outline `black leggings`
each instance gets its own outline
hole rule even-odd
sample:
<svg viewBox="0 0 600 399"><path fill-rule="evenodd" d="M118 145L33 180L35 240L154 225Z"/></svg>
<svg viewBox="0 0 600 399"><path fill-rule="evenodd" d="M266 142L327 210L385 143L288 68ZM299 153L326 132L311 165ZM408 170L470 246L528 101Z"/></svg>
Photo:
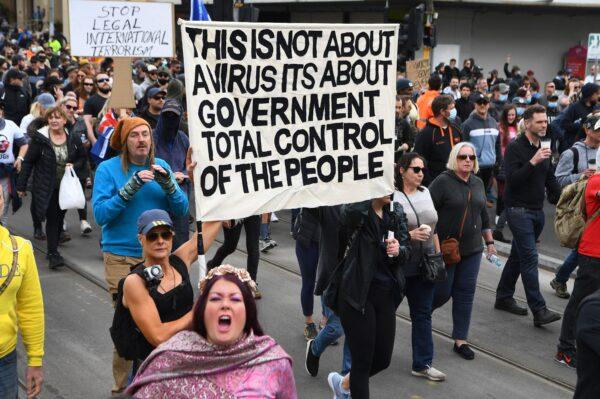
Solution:
<svg viewBox="0 0 600 399"><path fill-rule="evenodd" d="M66 211L60 209L59 202L59 190L55 188L51 195L46 214L46 226L47 246L48 254L56 254L58 246L60 234L62 232L64 217Z"/></svg>
<svg viewBox="0 0 600 399"><path fill-rule="evenodd" d="M207 264L208 270L221 265L224 259L236 249L241 233L242 223L244 226L246 235L247 263L247 269L252 279L256 282L259 259L259 247L260 215L254 215L246 218L241 222L229 229L223 227L224 239L224 243L217 251L214 257Z"/></svg>
<svg viewBox="0 0 600 399"><path fill-rule="evenodd" d="M350 373L350 391L353 399L369 399L369 377L389 367L391 360L395 337L395 330L396 326L394 297L391 289L378 286L372 284L370 288L363 313L359 312L342 299L339 305L339 316L349 345L352 361Z"/></svg>

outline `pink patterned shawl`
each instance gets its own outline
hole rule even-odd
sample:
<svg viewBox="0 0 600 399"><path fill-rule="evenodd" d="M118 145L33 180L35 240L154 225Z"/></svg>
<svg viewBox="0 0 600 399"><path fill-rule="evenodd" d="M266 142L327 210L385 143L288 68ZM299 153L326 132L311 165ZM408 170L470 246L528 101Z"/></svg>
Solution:
<svg viewBox="0 0 600 399"><path fill-rule="evenodd" d="M235 344L229 347L221 347L211 344L205 339L194 331L182 331L156 348L142 364L132 384L127 388L126 393L139 398L174 397L181 397L211 399L232 399L236 397L229 387L220 384L223 375L243 369L248 369L285 359L291 363L291 358L273 339L266 335L257 337L252 334L243 338Z"/></svg>

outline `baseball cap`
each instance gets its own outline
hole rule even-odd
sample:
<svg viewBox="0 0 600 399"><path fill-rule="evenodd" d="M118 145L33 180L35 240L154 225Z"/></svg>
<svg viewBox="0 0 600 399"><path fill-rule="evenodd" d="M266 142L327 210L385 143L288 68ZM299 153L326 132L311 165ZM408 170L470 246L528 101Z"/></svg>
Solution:
<svg viewBox="0 0 600 399"><path fill-rule="evenodd" d="M146 66L145 62L142 60L138 60L134 62L133 66L136 68L140 68L144 69Z"/></svg>
<svg viewBox="0 0 600 399"><path fill-rule="evenodd" d="M166 91L163 90L157 87L152 87L147 90L147 96L148 98L152 98L156 96L157 94L162 93L165 95L166 95Z"/></svg>
<svg viewBox="0 0 600 399"><path fill-rule="evenodd" d="M170 217L166 211L159 209L152 209L144 212L138 217L137 222L137 229L139 234L147 235L154 227L163 226L167 226L172 229L173 227L173 223Z"/></svg>
<svg viewBox="0 0 600 399"><path fill-rule="evenodd" d="M589 114L586 118L583 124L584 127L588 129L596 130L600 130L600 114Z"/></svg>
<svg viewBox="0 0 600 399"><path fill-rule="evenodd" d="M44 109L47 109L55 105L55 100L53 96L51 94L47 93L42 93L37 97L36 102L40 103Z"/></svg>
<svg viewBox="0 0 600 399"><path fill-rule="evenodd" d="M179 116L181 116L183 112L182 106L180 104L176 99L171 98L166 100L161 110L161 114L167 112L172 112Z"/></svg>
<svg viewBox="0 0 600 399"><path fill-rule="evenodd" d="M499 90L501 94L508 94L510 89L510 87L509 85L504 83L500 83L499 85L498 83Z"/></svg>
<svg viewBox="0 0 600 399"><path fill-rule="evenodd" d="M524 98L520 97L514 97L512 100L512 104L514 104L517 106L525 106L527 105L527 101Z"/></svg>
<svg viewBox="0 0 600 399"><path fill-rule="evenodd" d="M151 64L147 64L149 65L146 65L145 71L149 73L151 72L155 72L157 71L157 67Z"/></svg>
<svg viewBox="0 0 600 399"><path fill-rule="evenodd" d="M489 98L485 95L481 93L477 93L474 98L474 102L478 104L484 103L486 104L490 102Z"/></svg>
<svg viewBox="0 0 600 399"><path fill-rule="evenodd" d="M396 87L397 91L408 89L413 87L413 83L409 79L403 78L401 78L397 80L397 84Z"/></svg>

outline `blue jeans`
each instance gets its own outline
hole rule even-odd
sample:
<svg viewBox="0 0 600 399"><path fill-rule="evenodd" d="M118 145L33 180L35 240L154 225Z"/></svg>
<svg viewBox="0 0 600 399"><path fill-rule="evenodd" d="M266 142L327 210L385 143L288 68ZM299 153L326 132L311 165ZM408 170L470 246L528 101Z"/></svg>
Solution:
<svg viewBox="0 0 600 399"><path fill-rule="evenodd" d="M525 291L528 305L534 314L546 307L545 301L539 289L538 266L538 256L536 242L543 229L545 221L545 216L543 210L533 210L522 208L508 207L506 211L508 224L513 236L511 251L502 273L497 289L497 300L505 300L513 297L516 283L520 274Z"/></svg>
<svg viewBox="0 0 600 399"><path fill-rule="evenodd" d="M319 252L318 242L312 242L307 246L302 245L299 241L296 241L295 250L300 269L302 281L301 290L301 304L304 317L305 316L312 316L314 304L314 292Z"/></svg>
<svg viewBox="0 0 600 399"><path fill-rule="evenodd" d="M17 354L16 349L14 351L5 356L0 359L0 399L16 399L18 392L17 360Z"/></svg>
<svg viewBox="0 0 600 399"><path fill-rule="evenodd" d="M447 268L448 277L446 281L437 283L434 290L433 308L436 309L444 305L452 296L453 302L452 307L453 327L452 338L456 340L467 340L475 292L478 273L482 256L480 252L472 255L463 257L461 261L457 264Z"/></svg>
<svg viewBox="0 0 600 399"><path fill-rule="evenodd" d="M313 355L320 357L327 347L331 345L345 334L344 333L339 316L338 316L322 302L322 311L324 316L327 317L327 323L314 340L311 347ZM347 340L345 340L343 351L343 357L341 374L345 375L351 370L351 356Z"/></svg>
<svg viewBox="0 0 600 399"><path fill-rule="evenodd" d="M564 261L562 265L557 269L555 277L556 281L562 283L566 283L568 280L572 272L574 271L578 264L578 254L577 249L574 249L567 257Z"/></svg>
<svg viewBox="0 0 600 399"><path fill-rule="evenodd" d="M431 318L435 284L423 280L422 276L418 276L406 277L406 285L405 294L408 302L412 324L411 341L412 339L412 369L415 371L422 371L428 366L432 365L434 351L432 335L432 325Z"/></svg>

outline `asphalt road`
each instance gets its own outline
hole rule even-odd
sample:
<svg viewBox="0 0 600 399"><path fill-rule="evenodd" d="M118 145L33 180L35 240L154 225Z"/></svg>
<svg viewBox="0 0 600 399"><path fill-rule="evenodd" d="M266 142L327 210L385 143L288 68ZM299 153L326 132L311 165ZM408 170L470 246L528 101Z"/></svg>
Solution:
<svg viewBox="0 0 600 399"><path fill-rule="evenodd" d="M441 383L430 382L410 376L411 353L408 309L405 303L398 308L395 346L391 367L371 379L372 398L474 398L570 398L576 379L575 372L554 362L552 358L560 329L560 322L541 328L534 328L531 316L517 317L493 309L494 291L501 271L483 259L481 266L469 338L476 352L476 359L470 362L462 360L451 351L452 342L448 337L451 330L451 302L433 314L435 355L434 366L448 374L448 381ZM98 242L98 227L90 237L80 237L76 213L70 210L67 217L73 239L60 249L69 266L56 271L48 270L43 252L36 251L44 295L46 315L46 355L44 359L46 378L42 398L108 398L111 384L111 345L108 328L112 319L112 309L108 295L104 290L103 269ZM293 358L296 384L300 398L330 398L331 394L326 381L327 373L340 367L342 345L329 348L322 356L319 375L315 378L308 376L303 367L305 344L303 336L303 319L299 302L300 288L299 272L289 231L288 212L282 212L279 223L273 224L272 235L280 244L260 259L258 282L264 297L259 302L259 318L266 332L275 338ZM16 234L31 238L32 227L27 207L9 219L10 229ZM540 271L541 288L550 308L562 312L567 302L553 296L548 285L553 273ZM243 235L238 250L226 261L237 266L245 267L244 239ZM20 346L19 355L21 378L24 364L24 351ZM34 241L34 246L45 252L45 242ZM517 290L518 300L523 301L524 294L520 284ZM319 299L315 298L315 314L318 320ZM198 279L195 268L192 279Z"/></svg>

